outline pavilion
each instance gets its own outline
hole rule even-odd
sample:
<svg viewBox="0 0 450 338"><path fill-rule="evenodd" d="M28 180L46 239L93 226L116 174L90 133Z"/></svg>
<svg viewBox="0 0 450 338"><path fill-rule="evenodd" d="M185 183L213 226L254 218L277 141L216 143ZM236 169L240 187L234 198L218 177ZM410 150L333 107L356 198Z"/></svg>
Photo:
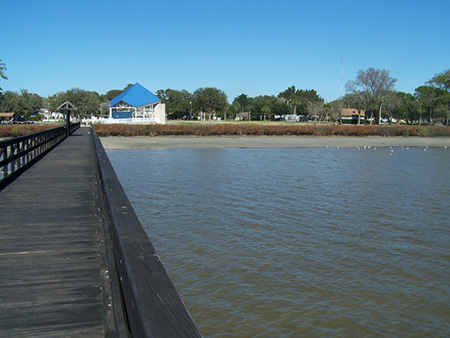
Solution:
<svg viewBox="0 0 450 338"><path fill-rule="evenodd" d="M137 82L110 101L109 119L103 121L103 123L150 123L165 124L165 104L161 103L161 99L156 96Z"/></svg>

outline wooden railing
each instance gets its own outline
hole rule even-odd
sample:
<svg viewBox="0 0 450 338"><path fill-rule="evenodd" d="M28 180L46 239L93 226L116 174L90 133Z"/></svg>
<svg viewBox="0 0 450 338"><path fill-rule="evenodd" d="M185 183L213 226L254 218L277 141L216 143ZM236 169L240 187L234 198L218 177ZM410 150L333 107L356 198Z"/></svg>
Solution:
<svg viewBox="0 0 450 338"><path fill-rule="evenodd" d="M66 127L62 126L44 131L38 132L23 136L8 139L0 142L0 191L26 170L67 137L66 132ZM74 123L69 126L71 133L80 127L80 123Z"/></svg>
<svg viewBox="0 0 450 338"><path fill-rule="evenodd" d="M71 134L75 131L80 128L81 124L81 122L73 122L75 123L70 123L70 134Z"/></svg>
<svg viewBox="0 0 450 338"><path fill-rule="evenodd" d="M116 271L120 286L118 292L123 302L124 316L129 328L131 337L157 337L161 338L186 337L201 337L199 331L179 295L146 233L136 215L120 183L94 128L92 128L92 133L96 150L99 176L103 198L103 208L102 212L106 226L105 232L110 236L112 253L110 263L110 271Z"/></svg>

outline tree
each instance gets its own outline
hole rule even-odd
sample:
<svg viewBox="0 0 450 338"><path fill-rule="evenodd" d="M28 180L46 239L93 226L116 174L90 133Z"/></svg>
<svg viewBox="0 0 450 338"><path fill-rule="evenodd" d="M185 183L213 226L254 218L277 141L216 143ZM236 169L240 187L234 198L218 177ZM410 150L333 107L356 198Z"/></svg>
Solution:
<svg viewBox="0 0 450 338"><path fill-rule="evenodd" d="M106 94L102 95L101 98L102 102L106 101L110 101L123 92L125 90L112 89L114 90L109 90Z"/></svg>
<svg viewBox="0 0 450 338"><path fill-rule="evenodd" d="M229 105L228 109L228 113L232 118L237 116L238 113L241 112L241 105L238 101L234 101L231 105Z"/></svg>
<svg viewBox="0 0 450 338"><path fill-rule="evenodd" d="M332 111L333 107L331 104L332 103L327 103L325 104L324 105L324 109L325 115L324 120L327 121L329 120L330 116L329 116Z"/></svg>
<svg viewBox="0 0 450 338"><path fill-rule="evenodd" d="M166 104L166 110L169 114L169 118L180 118L187 115L192 115L192 104L193 98L192 94L185 90L177 91L178 90L169 89L163 90L161 89L156 92L157 96L160 98L162 102Z"/></svg>
<svg viewBox="0 0 450 338"><path fill-rule="evenodd" d="M193 94L193 102L195 107L203 112L207 112L215 114L220 112L225 113L228 105L227 98L226 94L223 91L213 87L209 87L205 88L200 88L196 90Z"/></svg>
<svg viewBox="0 0 450 338"><path fill-rule="evenodd" d="M0 79L8 80L6 79L8 79L5 74L5 72L7 68L6 69L6 65L0 58ZM2 91L2 89L0 86L0 91Z"/></svg>
<svg viewBox="0 0 450 338"><path fill-rule="evenodd" d="M19 95L15 92L10 91L6 91L6 92L2 94L2 98L0 104L0 111L7 112L16 112L18 113L20 109L19 104Z"/></svg>
<svg viewBox="0 0 450 338"><path fill-rule="evenodd" d="M343 99L338 99L336 100L329 103L329 104L331 107L330 111L329 109L329 114L332 120L337 121L339 121L339 123L342 123L341 119L340 121L341 115L341 111L344 107L345 106L344 101Z"/></svg>
<svg viewBox="0 0 450 338"><path fill-rule="evenodd" d="M327 105L326 106L323 102L319 102L315 101L317 102L308 102L307 108L308 114L309 117L314 119L315 122L319 117L319 121L327 119L328 115L327 116L328 110L326 110L331 108L331 106Z"/></svg>
<svg viewBox="0 0 450 338"><path fill-rule="evenodd" d="M243 112L245 110L247 110L247 108L251 103L252 99L250 98L245 94L241 94L240 96L236 97L233 101L234 104L235 102L239 103L241 108L241 112Z"/></svg>
<svg viewBox="0 0 450 338"><path fill-rule="evenodd" d="M270 106L266 105L262 107L261 112L262 112L264 121L268 118L269 115L270 117L271 110Z"/></svg>
<svg viewBox="0 0 450 338"><path fill-rule="evenodd" d="M98 115L100 110L100 97L98 93L84 90L77 88L73 88L64 92L60 92L55 94L49 98L49 110L56 111L57 107L66 101L69 101L73 104L78 108L78 114L85 116Z"/></svg>
<svg viewBox="0 0 450 338"><path fill-rule="evenodd" d="M442 112L446 117L446 122L447 126L449 125L450 113L450 69L436 75L427 82L430 85L439 90L437 91L438 97L438 110Z"/></svg>
<svg viewBox="0 0 450 338"><path fill-rule="evenodd" d="M363 105L366 112L370 112L372 118L378 110L378 123L381 121L382 109L389 96L394 95L394 87L397 79L391 77L388 70L375 69L371 67L366 70L359 70L355 80L351 80L346 83L346 89L349 93L354 95L359 103Z"/></svg>
<svg viewBox="0 0 450 338"><path fill-rule="evenodd" d="M0 105L0 111L13 112L22 116L28 119L30 115L38 113L43 106L43 100L39 95L31 93L24 89L22 89L20 94L10 91L5 92L2 96L2 99Z"/></svg>
<svg viewBox="0 0 450 338"><path fill-rule="evenodd" d="M415 95L421 112L419 116L419 124L421 124L424 117L428 118L430 124L433 123L433 115L434 111L438 104L438 96L436 88L427 85L423 85L415 89Z"/></svg>
<svg viewBox="0 0 450 338"><path fill-rule="evenodd" d="M18 112L22 114L26 119L29 119L31 114L37 114L43 105L42 99L39 95L30 93L26 90L25 89L21 89L21 94L18 98L18 106L19 110Z"/></svg>
<svg viewBox="0 0 450 338"><path fill-rule="evenodd" d="M266 95L262 96L258 96L254 98L248 98L249 103L247 106L247 111L251 112L251 120L264 120L271 116L271 108L274 102L276 102L276 98L273 96L269 96Z"/></svg>
<svg viewBox="0 0 450 338"><path fill-rule="evenodd" d="M353 108L356 108L356 106L360 101L357 95L352 93L346 93L342 99L343 108L347 108L349 109ZM363 107L362 109L364 109Z"/></svg>
<svg viewBox="0 0 450 338"><path fill-rule="evenodd" d="M323 98L320 97L314 89L308 90L296 90L295 86L291 86L284 91L279 93L278 98L285 101L289 106L291 113L296 114L305 115L310 113L308 107L315 104L319 104L324 102Z"/></svg>
<svg viewBox="0 0 450 338"><path fill-rule="evenodd" d="M427 83L435 87L440 88L446 91L450 91L450 69L435 75L432 79L430 79Z"/></svg>
<svg viewBox="0 0 450 338"><path fill-rule="evenodd" d="M276 101L272 106L271 108L271 112L273 115L277 115L281 116L282 115L290 114L290 110L288 106L284 103L280 101Z"/></svg>
<svg viewBox="0 0 450 338"><path fill-rule="evenodd" d="M412 121L420 119L420 112L418 104L416 98L412 94L403 92L397 92L396 95L397 101L395 106L392 112L394 118L398 120L404 119L407 124L411 124Z"/></svg>
<svg viewBox="0 0 450 338"><path fill-rule="evenodd" d="M296 98L292 100L291 99L290 103L293 108L293 114L296 115L297 113L297 107L301 107L305 104L300 99Z"/></svg>
<svg viewBox="0 0 450 338"><path fill-rule="evenodd" d="M292 87L288 87L285 91L281 92L278 94L278 98L283 98L286 100L292 100L296 98L297 97L296 93L297 91L295 87L296 86L290 86Z"/></svg>

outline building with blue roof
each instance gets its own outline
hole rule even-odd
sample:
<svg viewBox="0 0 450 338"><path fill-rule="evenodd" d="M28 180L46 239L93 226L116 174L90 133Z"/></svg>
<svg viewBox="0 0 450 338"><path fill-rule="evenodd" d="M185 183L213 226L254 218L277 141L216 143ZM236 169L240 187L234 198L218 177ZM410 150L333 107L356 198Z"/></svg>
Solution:
<svg viewBox="0 0 450 338"><path fill-rule="evenodd" d="M156 96L137 82L110 101L109 117L107 123L154 123L165 124L166 119L165 114L165 104L161 103L161 99Z"/></svg>

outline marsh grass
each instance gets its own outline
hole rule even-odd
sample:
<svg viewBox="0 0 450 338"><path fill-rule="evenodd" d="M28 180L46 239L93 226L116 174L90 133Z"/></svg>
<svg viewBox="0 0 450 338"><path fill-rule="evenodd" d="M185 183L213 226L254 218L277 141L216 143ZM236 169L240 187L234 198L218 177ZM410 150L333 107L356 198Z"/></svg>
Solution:
<svg viewBox="0 0 450 338"><path fill-rule="evenodd" d="M412 136L450 136L450 128L442 126L408 126L366 125L359 126L355 125L333 125L291 124L273 124L249 123L245 124L231 123L222 123L204 124L186 123L184 124L145 125L109 124L111 125L99 124L94 125L99 136L286 136L378 136L401 136L405 137Z"/></svg>
<svg viewBox="0 0 450 338"><path fill-rule="evenodd" d="M30 134L32 133L41 131L55 128L61 125L52 124L48 124L46 125L0 125L0 137L4 138L8 138L21 136Z"/></svg>

